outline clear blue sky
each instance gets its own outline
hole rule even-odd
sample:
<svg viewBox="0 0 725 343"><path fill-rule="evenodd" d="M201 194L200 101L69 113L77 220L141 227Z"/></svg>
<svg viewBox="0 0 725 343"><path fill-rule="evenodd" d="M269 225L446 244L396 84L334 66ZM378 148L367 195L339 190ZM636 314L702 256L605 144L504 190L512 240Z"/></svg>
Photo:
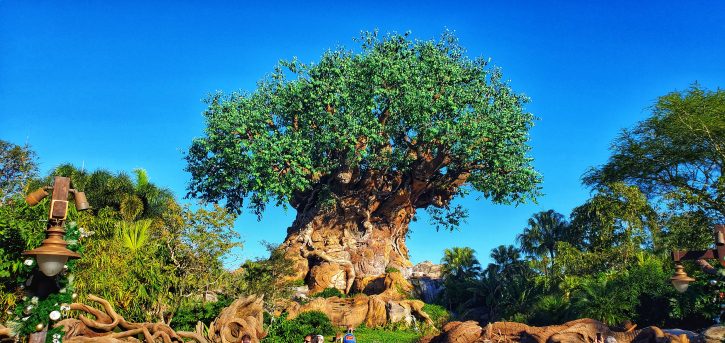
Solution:
<svg viewBox="0 0 725 343"><path fill-rule="evenodd" d="M189 176L184 170L182 154L193 138L203 134L202 98L214 91L254 90L255 82L271 70L278 60L297 56L303 61L316 61L325 49L339 45L354 46L352 40L361 30L410 31L416 39L436 38L444 28L454 30L471 56L491 57L518 91L528 94L532 100L527 109L541 118L531 132L535 165L544 176L543 195L537 204L516 207L498 206L471 197L461 201L472 213L467 224L455 232L435 232L424 217L414 224L409 246L413 262L440 260L444 247L472 246L484 264L492 247L512 243L533 212L551 209L567 214L589 197L589 190L581 186L580 177L588 167L603 163L609 155L608 147L620 130L648 116L648 108L658 96L688 87L694 80L711 89L725 85L725 2L717 1L539 1L475 1L470 3L367 1L356 4L299 2L243 6L241 2L183 1L164 2L38 1L0 1L0 138L19 144L29 143L38 154L42 173L63 162L116 171L146 168L152 181L183 197ZM259 223L251 213L240 216L235 225L246 245L239 254L242 259L265 255L259 241L281 242L295 214L272 208Z"/></svg>

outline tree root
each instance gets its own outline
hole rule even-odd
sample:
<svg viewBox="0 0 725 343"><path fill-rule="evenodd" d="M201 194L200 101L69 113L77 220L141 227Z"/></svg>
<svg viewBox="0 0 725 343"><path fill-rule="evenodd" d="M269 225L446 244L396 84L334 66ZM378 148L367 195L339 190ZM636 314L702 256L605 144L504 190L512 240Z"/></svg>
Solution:
<svg viewBox="0 0 725 343"><path fill-rule="evenodd" d="M81 342L89 342L114 343L118 342L139 341L139 337L147 343L163 342L164 343L183 342L185 338L201 343L210 343L203 335L197 333L183 332L178 333L164 323L129 323L115 311L108 301L90 294L87 298L102 305L103 311L91 306L77 303L71 304L71 310L81 311L91 315L96 318L94 320L82 314L76 319L70 318L56 323L54 327L62 327L65 332L63 340L68 343Z"/></svg>

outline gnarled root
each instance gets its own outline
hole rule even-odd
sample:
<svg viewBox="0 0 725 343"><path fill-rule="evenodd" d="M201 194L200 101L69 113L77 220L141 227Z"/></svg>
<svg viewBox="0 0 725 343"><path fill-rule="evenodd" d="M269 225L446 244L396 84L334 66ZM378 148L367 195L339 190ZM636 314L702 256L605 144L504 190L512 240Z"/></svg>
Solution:
<svg viewBox="0 0 725 343"><path fill-rule="evenodd" d="M101 304L103 311L88 305L73 303L70 310L81 311L96 318L92 319L83 314L77 319L69 318L56 323L53 327L62 327L65 332L63 340L68 343L81 342L99 342L103 343L134 342L139 341L140 336L146 343L162 342L166 343L179 342L184 342L184 338L192 339L200 343L210 343L207 339L196 333L177 333L170 327L163 323L130 323L116 313L110 303L106 300L90 294L87 299Z"/></svg>

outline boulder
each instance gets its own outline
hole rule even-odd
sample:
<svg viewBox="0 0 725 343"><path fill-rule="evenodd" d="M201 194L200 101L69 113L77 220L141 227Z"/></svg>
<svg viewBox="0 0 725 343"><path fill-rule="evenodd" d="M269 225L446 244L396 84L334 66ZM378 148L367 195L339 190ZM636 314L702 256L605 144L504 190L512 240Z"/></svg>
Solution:
<svg viewBox="0 0 725 343"><path fill-rule="evenodd" d="M706 343L718 343L725 342L725 325L716 325L712 326L704 331L703 335Z"/></svg>
<svg viewBox="0 0 725 343"><path fill-rule="evenodd" d="M388 316L389 321L392 323L404 323L409 326L413 321L411 312L409 307L405 306L401 303L392 301L388 301L386 305L386 309Z"/></svg>
<svg viewBox="0 0 725 343"><path fill-rule="evenodd" d="M228 343L239 342L244 334L249 334L252 338L252 342L257 343L267 335L263 328L263 297L249 296L235 300L231 305L221 311L219 315L209 326L207 338L210 342Z"/></svg>
<svg viewBox="0 0 725 343"><path fill-rule="evenodd" d="M451 322L446 324L438 336L422 338L421 342L428 343L468 343L491 342L525 342L548 343L587 343L594 342L599 335L607 342L628 343L639 343L650 342L665 343L669 342L678 343L694 343L698 341L689 339L686 333L675 334L666 332L656 327L652 326L637 330L622 332L612 330L602 323L595 320L585 318L572 321L559 325L536 327L514 322L495 322L482 327L476 321L458 322Z"/></svg>
<svg viewBox="0 0 725 343"><path fill-rule="evenodd" d="M330 319L333 325L340 326L349 326L356 327L364 323L367 327L377 327L392 323L403 323L410 325L415 320L432 324L430 317L421 310L425 303L418 300L392 300L380 295L367 296L361 293L351 298L330 297L326 298L315 298L306 304L292 303L285 310L288 314L288 319L293 319L301 313L311 311L319 311L325 313Z"/></svg>
<svg viewBox="0 0 725 343"><path fill-rule="evenodd" d="M435 264L430 261L424 261L420 263L413 266L412 268L410 277L426 277L432 279L441 279L441 264Z"/></svg>
<svg viewBox="0 0 725 343"><path fill-rule="evenodd" d="M433 303L444 288L442 279L434 279L427 277L411 277L409 280L413 287L413 291L412 293L414 297L421 299L428 303Z"/></svg>

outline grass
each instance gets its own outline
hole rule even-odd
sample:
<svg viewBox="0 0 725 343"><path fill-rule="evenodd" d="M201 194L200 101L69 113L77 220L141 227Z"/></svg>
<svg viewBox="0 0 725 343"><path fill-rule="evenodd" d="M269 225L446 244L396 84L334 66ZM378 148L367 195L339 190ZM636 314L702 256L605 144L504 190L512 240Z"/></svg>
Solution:
<svg viewBox="0 0 725 343"><path fill-rule="evenodd" d="M361 327L356 329L354 333L358 342L373 343L416 343L421 338L421 334L411 329L375 328L377 329Z"/></svg>

